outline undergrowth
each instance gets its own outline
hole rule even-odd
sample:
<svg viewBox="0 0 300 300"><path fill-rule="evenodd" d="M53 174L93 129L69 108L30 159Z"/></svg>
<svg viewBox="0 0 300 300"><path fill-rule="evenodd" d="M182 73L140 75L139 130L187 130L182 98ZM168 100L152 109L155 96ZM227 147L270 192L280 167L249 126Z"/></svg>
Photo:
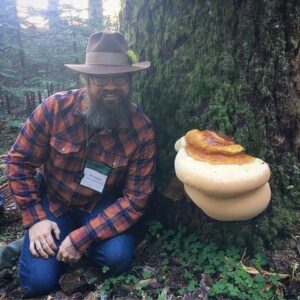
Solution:
<svg viewBox="0 0 300 300"><path fill-rule="evenodd" d="M262 253L258 253L252 258L246 257L246 251L232 247L222 250L212 243L206 244L199 241L196 235L187 233L186 227L180 226L176 229L165 229L159 222L152 222L149 227L147 238L152 250L157 248L157 253L149 254L154 256L157 264L154 268L135 265L126 273L119 276L114 276L106 279L97 289L99 296L104 293L113 294L115 299L127 295L149 300L154 299L170 299L171 294L178 297L188 294L192 296L199 295L199 291L206 293L209 299L229 299L254 299L258 300L269 299L283 299L282 285L280 281L284 274L276 274L271 268L268 272L263 269L268 267L266 256ZM105 267L104 272L109 271ZM178 281L178 285L173 284Z"/></svg>
<svg viewBox="0 0 300 300"><path fill-rule="evenodd" d="M5 173L5 156L7 152L12 145L19 131L22 127L23 126L24 118L20 117L11 116L0 114L0 130L1 134L0 153L0 184L6 180Z"/></svg>

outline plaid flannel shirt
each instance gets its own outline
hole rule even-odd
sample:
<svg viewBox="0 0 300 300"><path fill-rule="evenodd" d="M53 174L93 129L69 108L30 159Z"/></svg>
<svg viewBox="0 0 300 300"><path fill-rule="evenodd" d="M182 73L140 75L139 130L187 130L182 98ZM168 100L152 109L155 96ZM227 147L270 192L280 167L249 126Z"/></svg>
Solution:
<svg viewBox="0 0 300 300"><path fill-rule="evenodd" d="M15 198L18 205L21 210L24 229L47 218L41 204L39 192L35 178L36 168L42 167L46 184L50 210L55 216L61 215L73 207L86 211L91 211L106 193L121 189L122 193L116 201L95 218L83 226L71 232L69 236L73 244L79 251L84 252L89 246L93 240L103 240L125 231L143 215L148 199L154 188L156 165L156 156L155 135L153 127L150 121L140 108L132 104L131 115L131 126L127 128L121 128L114 132L103 130L99 132L89 132L88 142L86 136L85 115L87 107L87 101L85 97L85 88L56 94L50 97L36 109L25 123L7 157L7 173L10 189ZM94 161L108 165L111 169L102 194L81 185L74 180L76 176L81 170L85 152L88 159Z"/></svg>

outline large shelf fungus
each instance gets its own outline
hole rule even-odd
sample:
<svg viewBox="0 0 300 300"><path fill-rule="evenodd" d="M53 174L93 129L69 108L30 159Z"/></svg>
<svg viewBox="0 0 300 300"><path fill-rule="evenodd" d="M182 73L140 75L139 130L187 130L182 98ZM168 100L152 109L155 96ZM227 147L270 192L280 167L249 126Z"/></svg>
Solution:
<svg viewBox="0 0 300 300"><path fill-rule="evenodd" d="M194 129L189 131L186 135L178 140L175 145L177 153L175 161L175 171L178 178L184 185L185 191L194 203L198 206L209 216L215 219L223 221L234 221L251 219L261 213L268 205L271 198L271 191L268 182L270 175L270 170L268 164L261 160L248 155L244 153L244 148L240 145L235 144L233 140L227 136L216 133L212 131L201 131Z"/></svg>

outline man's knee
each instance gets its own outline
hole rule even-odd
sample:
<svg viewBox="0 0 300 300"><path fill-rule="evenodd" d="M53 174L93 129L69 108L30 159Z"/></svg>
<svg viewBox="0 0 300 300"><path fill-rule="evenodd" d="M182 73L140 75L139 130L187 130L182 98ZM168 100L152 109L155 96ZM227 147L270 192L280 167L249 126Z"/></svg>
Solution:
<svg viewBox="0 0 300 300"><path fill-rule="evenodd" d="M127 270L129 266L134 260L134 255L135 241L133 235L129 234L122 234L124 235L117 236L109 240L102 243L97 244L93 246L88 256L100 266L106 266L109 268L109 272L114 274L118 274L123 272Z"/></svg>
<svg viewBox="0 0 300 300"><path fill-rule="evenodd" d="M118 274L124 272L128 269L134 258L134 254L133 251L128 251L128 249L125 251L121 251L123 252L117 251L112 251L108 253L104 253L104 265L108 267L110 272L114 274Z"/></svg>
<svg viewBox="0 0 300 300"><path fill-rule="evenodd" d="M49 294L51 292L59 287L59 285L58 281L61 274L56 272L56 273L52 271L54 270L49 269L48 272L43 275L41 274L33 274L33 276L25 276L21 274L20 275L20 283L22 291L25 297L32 297Z"/></svg>
<svg viewBox="0 0 300 300"><path fill-rule="evenodd" d="M65 265L61 262L57 261L56 257L50 257L46 259L38 257L34 257L31 253L29 249L29 235L27 231L24 240L19 263L19 267L20 285L25 297L32 297L47 294L59 287L58 281L60 277L63 273L65 269Z"/></svg>

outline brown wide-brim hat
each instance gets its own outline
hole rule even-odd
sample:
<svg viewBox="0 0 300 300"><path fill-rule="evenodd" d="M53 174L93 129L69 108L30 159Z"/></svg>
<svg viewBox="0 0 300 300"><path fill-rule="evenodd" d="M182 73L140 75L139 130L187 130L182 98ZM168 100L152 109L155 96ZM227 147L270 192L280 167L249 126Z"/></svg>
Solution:
<svg viewBox="0 0 300 300"><path fill-rule="evenodd" d="M85 64L65 64L65 66L75 71L88 74L99 75L125 73L134 72L146 69L150 67L150 62L146 61L134 64L132 64L130 57L127 55L128 47L127 43L123 35L118 32L109 33L103 32L96 32L91 35L87 45L86 56L86 60Z"/></svg>

